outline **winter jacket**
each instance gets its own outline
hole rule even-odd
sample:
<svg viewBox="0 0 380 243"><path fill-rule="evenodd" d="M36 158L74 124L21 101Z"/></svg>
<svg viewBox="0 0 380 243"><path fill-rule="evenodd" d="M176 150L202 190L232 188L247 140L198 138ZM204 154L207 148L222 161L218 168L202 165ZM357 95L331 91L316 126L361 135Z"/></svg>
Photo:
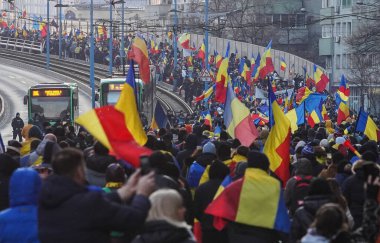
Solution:
<svg viewBox="0 0 380 243"><path fill-rule="evenodd" d="M331 202L331 198L327 196L309 196L305 197L303 206L297 209L295 213L291 227L291 233L290 237L292 242L296 242L296 241L301 239L307 232L307 230L313 221L316 213L319 208L325 204Z"/></svg>
<svg viewBox="0 0 380 243"><path fill-rule="evenodd" d="M121 201L117 193L112 193L106 194L101 191L94 191L76 183L71 179L64 176L52 175L46 179L42 188L39 200L39 235L41 242L50 242L54 243L63 242L87 242L98 243L109 242L109 234L111 230L124 231L132 232L141 229L144 224L150 205L148 198L140 195L135 195L129 206L120 205Z"/></svg>
<svg viewBox="0 0 380 243"><path fill-rule="evenodd" d="M23 168L15 171L10 182L10 208L0 212L0 242L5 243L15 243L13 242L21 243L25 242L32 243L39 243L38 234L37 203L38 194L41 186L41 180L38 174L35 170L28 168Z"/></svg>
<svg viewBox="0 0 380 243"><path fill-rule="evenodd" d="M284 233L275 230L264 228L235 223L230 222L227 226L229 242L234 243L236 242L241 243L272 243L282 241L280 242L287 243L288 241L288 235Z"/></svg>
<svg viewBox="0 0 380 243"><path fill-rule="evenodd" d="M175 226L165 221L161 220L156 220L158 221L153 221L147 222L142 233L135 238L131 243L195 243L194 237L189 229Z"/></svg>
<svg viewBox="0 0 380 243"><path fill-rule="evenodd" d="M324 237L325 236L318 235L315 229L309 229L307 234L302 238L301 243L329 243L330 241L329 239Z"/></svg>
<svg viewBox="0 0 380 243"><path fill-rule="evenodd" d="M219 231L214 228L213 223L213 217L204 213L205 210L210 203L213 199L222 181L217 179L213 179L208 181L200 186L198 188L195 192L194 201L194 214L201 224L202 234L202 243L216 242L220 243L224 242L228 242L227 231L225 230Z"/></svg>
<svg viewBox="0 0 380 243"><path fill-rule="evenodd" d="M354 229L360 227L363 219L363 207L365 199L364 182L364 175L363 170L359 169L356 174L353 175L346 179L342 186L342 190L343 194L347 201L348 206L351 213L354 218L355 224Z"/></svg>
<svg viewBox="0 0 380 243"><path fill-rule="evenodd" d="M0 211L5 209L9 207L9 181L12 174L19 166L19 163L16 161L10 156L6 154L0 154Z"/></svg>

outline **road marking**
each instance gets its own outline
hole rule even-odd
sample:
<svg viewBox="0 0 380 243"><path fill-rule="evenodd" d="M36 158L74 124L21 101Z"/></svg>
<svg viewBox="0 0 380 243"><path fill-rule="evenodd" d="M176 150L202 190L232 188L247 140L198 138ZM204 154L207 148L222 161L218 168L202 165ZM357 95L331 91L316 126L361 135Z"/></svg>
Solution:
<svg viewBox="0 0 380 243"><path fill-rule="evenodd" d="M26 84L26 82L22 80L20 81L24 84Z"/></svg>
<svg viewBox="0 0 380 243"><path fill-rule="evenodd" d="M9 75L8 78L15 79L17 78L14 76Z"/></svg>

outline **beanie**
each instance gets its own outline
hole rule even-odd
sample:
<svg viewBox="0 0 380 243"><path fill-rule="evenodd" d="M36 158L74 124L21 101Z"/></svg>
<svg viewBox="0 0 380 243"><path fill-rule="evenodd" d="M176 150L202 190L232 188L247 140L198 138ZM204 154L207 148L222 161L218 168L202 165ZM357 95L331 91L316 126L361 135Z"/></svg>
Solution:
<svg viewBox="0 0 380 243"><path fill-rule="evenodd" d="M202 152L205 153L210 153L216 155L216 149L215 145L211 142L207 142L203 147L203 148Z"/></svg>
<svg viewBox="0 0 380 243"><path fill-rule="evenodd" d="M255 151L250 151L248 154L248 159L247 157L248 163L248 168L258 168L267 171L269 168L269 160L265 154Z"/></svg>

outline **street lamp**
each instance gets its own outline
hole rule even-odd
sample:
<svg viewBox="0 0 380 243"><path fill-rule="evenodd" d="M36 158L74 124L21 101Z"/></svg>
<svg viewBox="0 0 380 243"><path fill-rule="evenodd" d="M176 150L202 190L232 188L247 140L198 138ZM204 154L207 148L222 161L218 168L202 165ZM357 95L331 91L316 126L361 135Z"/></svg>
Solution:
<svg viewBox="0 0 380 243"><path fill-rule="evenodd" d="M46 68L49 69L50 67L50 15L50 1L54 1L52 0L47 0L47 30L46 47Z"/></svg>
<svg viewBox="0 0 380 243"><path fill-rule="evenodd" d="M205 64L207 72L209 72L210 68L208 59L209 53L208 35L208 27L207 29L208 23L208 8L209 0L205 0L205 26L206 24L205 33L205 40L204 38L205 46ZM206 82L204 83L205 89L203 90L207 90L208 88L208 82Z"/></svg>
<svg viewBox="0 0 380 243"><path fill-rule="evenodd" d="M90 78L91 94L91 98L92 108L95 108L95 89L94 70L94 44L95 46L94 39L94 30L93 7L93 0L91 0L90 3Z"/></svg>
<svg viewBox="0 0 380 243"><path fill-rule="evenodd" d="M62 59L62 8L64 7L68 7L70 6L66 4L62 4L62 0L59 0L59 3L54 6L57 8L59 8L59 59Z"/></svg>
<svg viewBox="0 0 380 243"><path fill-rule="evenodd" d="M115 4L120 4L121 2L123 10L122 11L122 18L124 18L124 0L117 1L113 0L110 0L109 13L110 22L109 39L109 75L112 76L113 64L113 25L113 20L112 9ZM122 21L124 22L123 19Z"/></svg>

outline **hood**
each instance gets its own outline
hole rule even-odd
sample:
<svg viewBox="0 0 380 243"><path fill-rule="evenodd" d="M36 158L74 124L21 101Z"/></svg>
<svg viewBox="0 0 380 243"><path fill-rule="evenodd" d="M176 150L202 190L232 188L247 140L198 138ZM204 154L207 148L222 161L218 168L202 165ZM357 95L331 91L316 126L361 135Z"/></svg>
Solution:
<svg viewBox="0 0 380 243"><path fill-rule="evenodd" d="M59 143L52 142L52 141L48 139L44 139L38 146L36 150L36 153L41 156L44 156L46 147L47 147L47 144L50 144L49 149L53 150L51 151L50 151L53 155L60 151L61 149L58 144Z"/></svg>
<svg viewBox="0 0 380 243"><path fill-rule="evenodd" d="M86 164L87 168L100 173L105 173L109 165L116 162L115 158L113 156L105 155L98 155L94 154L94 155L87 158L86 160Z"/></svg>
<svg viewBox="0 0 380 243"><path fill-rule="evenodd" d="M147 222L144 228L144 233L137 237L142 238L142 242L158 243L165 242L183 242L190 238L191 240L192 236L188 229L174 226L163 220L153 221Z"/></svg>
<svg viewBox="0 0 380 243"><path fill-rule="evenodd" d="M301 243L328 243L330 242L329 239L326 238L322 236L317 234L315 231L315 229L309 229L307 234L302 238Z"/></svg>
<svg viewBox="0 0 380 243"><path fill-rule="evenodd" d="M318 196L320 195L316 196L309 196L305 197L305 198L303 206L305 209L313 215L315 215L318 209L325 204L331 202L331 198L328 196L322 195Z"/></svg>
<svg viewBox="0 0 380 243"><path fill-rule="evenodd" d="M36 126L34 125L29 129L28 138L37 138L41 140L43 140L43 134L41 130Z"/></svg>
<svg viewBox="0 0 380 243"><path fill-rule="evenodd" d="M9 189L10 189L9 195L10 201L10 206L12 207L24 205L36 205L38 196L41 186L41 180L38 174L34 169L28 168L18 168L13 174L10 180L10 185Z"/></svg>
<svg viewBox="0 0 380 243"><path fill-rule="evenodd" d="M40 206L47 208L55 208L57 207L78 193L82 193L87 191L86 187L83 186L76 183L68 177L56 175L52 175L47 178L43 185L40 193L39 202Z"/></svg>
<svg viewBox="0 0 380 243"><path fill-rule="evenodd" d="M242 162L247 162L247 157L239 154L235 154L232 159L233 161L237 163Z"/></svg>
<svg viewBox="0 0 380 243"><path fill-rule="evenodd" d="M204 167L206 167L206 166L211 164L213 160L217 159L216 158L216 155L211 153L203 153L201 154L197 157L196 162L200 165Z"/></svg>

